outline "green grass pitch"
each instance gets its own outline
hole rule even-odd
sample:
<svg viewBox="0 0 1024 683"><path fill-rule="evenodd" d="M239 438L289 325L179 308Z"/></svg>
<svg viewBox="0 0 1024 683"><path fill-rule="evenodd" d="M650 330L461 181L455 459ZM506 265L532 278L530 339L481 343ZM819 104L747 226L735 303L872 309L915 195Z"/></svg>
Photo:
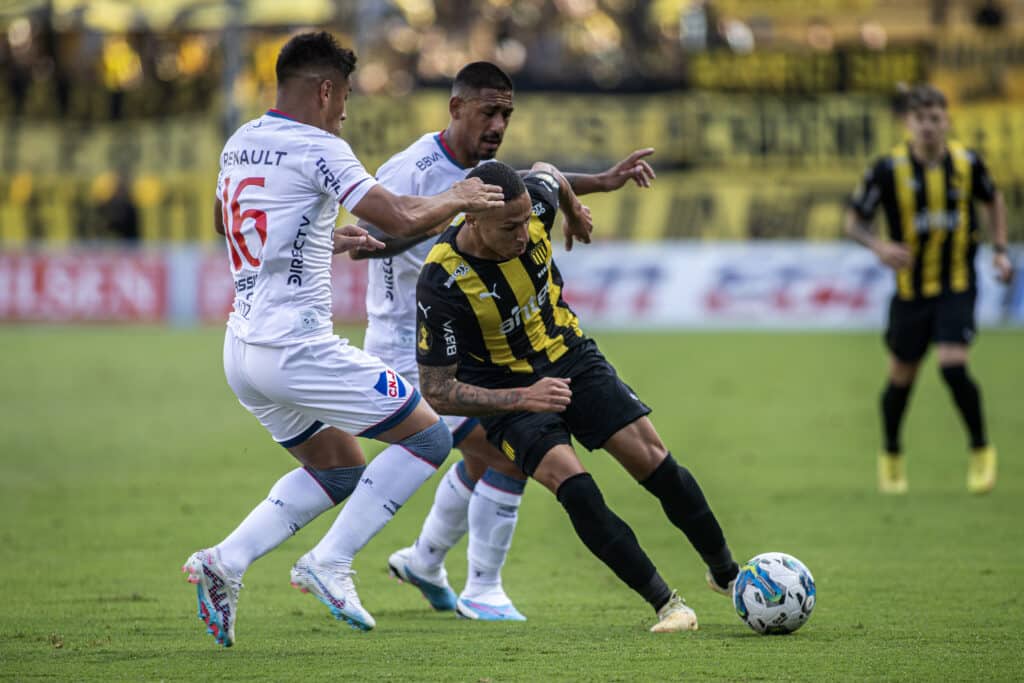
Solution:
<svg viewBox="0 0 1024 683"><path fill-rule="evenodd" d="M758 637L739 621L727 600L705 589L700 561L652 499L603 453L582 454L614 509L629 522L669 583L681 591L700 616L701 629L691 634L650 635L651 610L581 546L557 502L536 484L529 485L505 576L506 588L529 621L521 624L479 624L432 612L414 589L391 581L384 569L389 552L412 541L433 497L434 477L357 559L357 585L379 628L361 635L332 620L318 602L288 587L289 566L322 535L335 514L329 513L253 566L244 579L235 647L224 651L204 632L180 565L193 550L219 542L293 463L234 399L222 377L220 329L0 327L0 549L0 678L83 680L614 680L1020 680L1024 582L1024 332L986 331L974 351L972 368L982 387L990 433L1002 456L998 488L986 497L970 497L965 490L965 435L932 361L925 365L905 427L911 493L903 498L880 497L874 490L878 437L877 396L883 382L884 358L878 334L597 334L601 347L648 404L663 439L700 480L738 557L777 549L800 557L815 574L819 598L814 616L800 632L786 637ZM448 568L457 591L465 576L465 540L451 553Z"/></svg>

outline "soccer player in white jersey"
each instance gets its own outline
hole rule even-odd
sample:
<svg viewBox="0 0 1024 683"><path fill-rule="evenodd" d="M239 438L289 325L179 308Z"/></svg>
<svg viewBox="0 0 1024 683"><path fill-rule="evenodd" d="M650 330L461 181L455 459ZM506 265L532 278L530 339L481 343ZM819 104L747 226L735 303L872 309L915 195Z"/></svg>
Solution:
<svg viewBox="0 0 1024 683"><path fill-rule="evenodd" d="M395 196L371 177L339 136L356 55L338 45L327 32L296 35L282 48L276 66L278 85L276 108L241 127L226 143L220 160L215 217L216 231L225 235L236 295L224 342L224 365L228 382L243 406L302 464L275 483L267 496L221 544L193 553L183 568L197 588L199 616L220 645L233 645L241 578L248 566L322 513L352 495L325 537L293 566L290 579L297 588L314 594L335 616L364 631L375 627L374 619L362 606L352 581L352 558L443 461L452 447L449 429L420 397L416 387L388 365L333 335L330 269L332 255L355 247L374 248L383 245L353 225L334 231L339 206L393 234L413 237L458 211L502 206L501 190L473 179L431 197ZM391 443L367 466L354 434Z"/></svg>
<svg viewBox="0 0 1024 683"><path fill-rule="evenodd" d="M465 457L440 480L433 504L415 545L395 551L388 560L391 574L417 587L436 610L455 610L462 617L484 620L524 620L503 589L500 571L509 552L526 478L517 467L489 443L477 418L446 416L454 441ZM462 68L454 80L449 106L451 118L445 131L428 133L387 161L378 171L376 180L393 192L427 197L447 190L480 162L495 158L513 110L513 82L499 67L487 62L474 62ZM375 258L370 264L367 297L368 326L364 345L367 351L379 357L418 385L419 370L416 360L416 282L425 259L435 240L431 234L396 240L380 234L387 246L377 251L355 250L353 256ZM602 174L590 175L566 174L577 194L618 189L631 180L646 188L655 175L643 158L654 151L643 148ZM457 597L448 582L443 559L468 529L468 582ZM372 225L362 224L376 234Z"/></svg>

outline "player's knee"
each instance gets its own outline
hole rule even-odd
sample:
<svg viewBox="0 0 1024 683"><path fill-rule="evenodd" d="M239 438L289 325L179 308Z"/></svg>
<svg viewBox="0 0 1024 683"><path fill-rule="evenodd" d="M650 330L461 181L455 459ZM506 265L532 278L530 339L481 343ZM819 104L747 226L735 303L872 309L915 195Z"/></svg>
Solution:
<svg viewBox="0 0 1024 683"><path fill-rule="evenodd" d="M306 471L319 483L335 505L346 499L353 491L358 483L366 465L347 467L339 467L324 469L317 469L309 466L305 466Z"/></svg>
<svg viewBox="0 0 1024 683"><path fill-rule="evenodd" d="M398 442L402 446L417 456L437 467L444 463L452 447L452 435L446 423L439 419L433 425Z"/></svg>
<svg viewBox="0 0 1024 683"><path fill-rule="evenodd" d="M954 387L970 383L971 381L965 364L959 363L960 364L940 365L940 373L947 385Z"/></svg>
<svg viewBox="0 0 1024 683"><path fill-rule="evenodd" d="M591 475L585 471L569 477L558 486L556 496L559 502L575 520L577 515L589 517L595 517L606 508L602 493Z"/></svg>

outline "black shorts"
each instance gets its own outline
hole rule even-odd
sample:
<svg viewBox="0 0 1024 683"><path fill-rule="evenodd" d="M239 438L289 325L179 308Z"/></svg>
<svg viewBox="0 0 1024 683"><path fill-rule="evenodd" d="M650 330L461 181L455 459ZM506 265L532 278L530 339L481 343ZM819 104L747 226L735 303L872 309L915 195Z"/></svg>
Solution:
<svg viewBox="0 0 1024 683"><path fill-rule="evenodd" d="M886 345L899 360L909 363L915 363L923 357L930 343L970 344L975 336L975 291L958 293L947 293L931 298L907 301L894 297L890 305L888 326L884 337Z"/></svg>
<svg viewBox="0 0 1024 683"><path fill-rule="evenodd" d="M589 339L571 350L543 376L571 378L572 400L564 413L540 413L520 412L480 418L490 442L507 456L527 475L532 475L545 454L559 444L570 444L572 435L588 450L599 449L619 430L652 411L620 378L593 341Z"/></svg>

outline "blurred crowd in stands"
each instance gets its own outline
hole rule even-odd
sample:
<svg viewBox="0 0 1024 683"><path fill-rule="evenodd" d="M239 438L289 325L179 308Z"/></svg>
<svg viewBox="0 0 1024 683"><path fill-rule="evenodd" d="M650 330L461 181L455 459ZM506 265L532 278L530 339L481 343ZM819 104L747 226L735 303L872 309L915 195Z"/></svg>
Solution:
<svg viewBox="0 0 1024 683"><path fill-rule="evenodd" d="M220 84L228 46L225 27L238 16L247 27L238 49L243 62L236 85L243 97L273 86L273 60L287 33L315 20L334 31L359 54L358 88L365 93L403 95L417 86L443 83L463 64L473 59L493 59L513 74L519 90L652 91L693 85L693 56L715 50L742 54L772 49L814 53L844 49L885 50L888 46L937 42L955 31L979 34L1005 31L1014 12L1024 17L1022 0L293 0L278 4L278 12L260 15L257 0L239 0L237 16L226 8L231 4L196 0L162 0L160 3L66 0L21 0L0 9L0 112L80 118L156 115L201 109L208 105ZM284 23L282 5L292 8L296 24ZM223 11L211 17L208 6L220 4Z"/></svg>

